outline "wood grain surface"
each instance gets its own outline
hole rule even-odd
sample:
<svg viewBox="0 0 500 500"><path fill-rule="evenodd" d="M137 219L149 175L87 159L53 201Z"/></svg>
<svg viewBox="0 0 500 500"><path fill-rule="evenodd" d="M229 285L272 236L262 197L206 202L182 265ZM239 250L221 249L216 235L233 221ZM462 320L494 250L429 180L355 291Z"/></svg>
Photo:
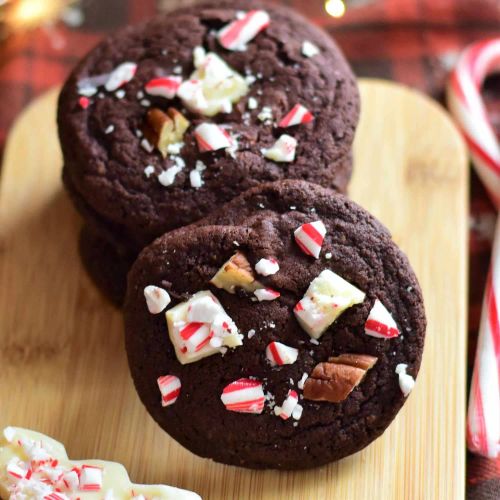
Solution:
<svg viewBox="0 0 500 500"><path fill-rule="evenodd" d="M55 112L57 89L43 96L26 109L13 126L5 153L0 190L0 426L15 425L36 429L65 443L70 457L115 460L125 464L134 482L163 482L197 491L206 499L311 499L376 500L459 499L464 497L465 474L465 449L464 444L466 353L466 303L467 165L464 147L449 119L438 105L418 93L387 82L361 80L363 110L355 145L355 172L351 188L352 197L376 215L391 229L395 240L409 256L423 288L429 324L422 369L416 386L404 408L383 437L360 453L329 466L303 472L259 472L224 466L196 457L175 443L153 423L137 398L127 370L120 313L104 302L83 271L76 251L80 221L60 185L61 156L56 135Z"/></svg>

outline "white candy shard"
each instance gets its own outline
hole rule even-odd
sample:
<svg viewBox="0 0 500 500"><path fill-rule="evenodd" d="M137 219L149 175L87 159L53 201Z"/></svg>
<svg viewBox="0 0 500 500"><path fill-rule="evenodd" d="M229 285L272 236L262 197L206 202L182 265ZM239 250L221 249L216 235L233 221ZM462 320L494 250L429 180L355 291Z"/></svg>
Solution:
<svg viewBox="0 0 500 500"><path fill-rule="evenodd" d="M415 381L413 377L406 372L407 368L407 364L401 363L396 366L395 371L399 378L399 384L401 391L406 398L414 387Z"/></svg>
<svg viewBox="0 0 500 500"><path fill-rule="evenodd" d="M195 128L195 133L194 133L200 152L206 152L229 148L232 144L232 140L228 132L217 125L212 123L202 123Z"/></svg>
<svg viewBox="0 0 500 500"><path fill-rule="evenodd" d="M272 366L280 366L295 363L298 357L298 349L291 347L279 342L273 341L266 348L266 357L270 362Z"/></svg>
<svg viewBox="0 0 500 500"><path fill-rule="evenodd" d="M179 165L173 165L166 170L162 172L158 175L158 180L163 186L167 187L171 185L175 182L176 175L183 170L183 167Z"/></svg>
<svg viewBox="0 0 500 500"><path fill-rule="evenodd" d="M100 491L102 487L102 470L99 466L83 465L81 469L79 480L79 489L83 491Z"/></svg>
<svg viewBox="0 0 500 500"><path fill-rule="evenodd" d="M179 361L183 364L191 363L208 356L221 352L221 346L234 347L242 345L242 337L233 321L227 314L218 300L210 291L202 291L193 295L188 301L180 303L166 312L166 316L169 335Z"/></svg>
<svg viewBox="0 0 500 500"><path fill-rule="evenodd" d="M280 293L272 289L268 288L262 288L254 291L254 294L257 298L259 302L264 301L271 301L276 299L280 297Z"/></svg>
<svg viewBox="0 0 500 500"><path fill-rule="evenodd" d="M295 157L295 153L297 145L296 139L286 134L282 134L279 138L274 145L270 148L261 150L262 154L267 158L272 160L276 162L290 162L294 161Z"/></svg>
<svg viewBox="0 0 500 500"><path fill-rule="evenodd" d="M274 409L275 415L280 417L284 420L289 419L296 407L298 403L298 396L297 392L293 390L289 390L289 391L282 405L281 406L275 406Z"/></svg>
<svg viewBox="0 0 500 500"><path fill-rule="evenodd" d="M275 274L279 271L279 264L275 259L271 258L267 259L266 258L262 258L256 263L255 268L256 272L263 276L267 276Z"/></svg>
<svg viewBox="0 0 500 500"><path fill-rule="evenodd" d="M177 90L177 95L186 107L193 112L209 116L213 116L221 112L227 113L232 111L232 105L240 100L248 91L248 86L244 78L229 66L215 53L206 53L202 47L196 47L193 52L195 71L191 74L190 79L183 82Z"/></svg>
<svg viewBox="0 0 500 500"><path fill-rule="evenodd" d="M348 308L356 304L362 303L365 297L363 292L330 270L324 270L311 282L304 296L297 304L294 309L295 316L304 330L314 339L320 338L327 328Z"/></svg>
<svg viewBox="0 0 500 500"><path fill-rule="evenodd" d="M297 383L297 387L301 390L303 390L305 381L306 381L309 376L307 373L303 373L302 377L301 378Z"/></svg>
<svg viewBox="0 0 500 500"><path fill-rule="evenodd" d="M157 383L161 393L162 399L162 406L165 407L174 404L179 396L181 388L181 382L179 378L173 375L166 375L158 378Z"/></svg>
<svg viewBox="0 0 500 500"><path fill-rule="evenodd" d="M308 58L313 57L318 54L320 53L320 49L314 44L311 42L307 40L305 40L302 45L301 51L304 56Z"/></svg>
<svg viewBox="0 0 500 500"><path fill-rule="evenodd" d="M244 13L238 18L222 28L217 35L219 42L224 48L234 51L245 51L247 43L270 24L270 18L268 12L261 10L254 10Z"/></svg>
<svg viewBox="0 0 500 500"><path fill-rule="evenodd" d="M167 291L162 288L153 285L145 286L144 294L149 312L152 314L157 314L162 312L167 306L171 301L170 297Z"/></svg>
<svg viewBox="0 0 500 500"><path fill-rule="evenodd" d="M400 333L396 324L390 313L380 301L376 299L367 319L365 325L365 334L378 338L389 339L397 337Z"/></svg>
<svg viewBox="0 0 500 500"><path fill-rule="evenodd" d="M318 259L320 254L322 245L326 234L326 227L322 221L319 220L314 222L304 224L297 228L294 232L295 241L304 253L305 253Z"/></svg>
<svg viewBox="0 0 500 500"><path fill-rule="evenodd" d="M136 72L137 68L137 64L130 62L125 62L116 67L111 73L108 78L105 84L105 89L110 92L114 91L129 82L134 76Z"/></svg>

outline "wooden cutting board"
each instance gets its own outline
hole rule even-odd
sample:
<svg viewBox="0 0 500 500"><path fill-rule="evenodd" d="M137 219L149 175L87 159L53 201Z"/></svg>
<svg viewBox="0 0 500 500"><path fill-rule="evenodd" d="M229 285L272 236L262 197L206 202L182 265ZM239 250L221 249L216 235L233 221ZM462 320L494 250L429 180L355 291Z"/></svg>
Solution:
<svg viewBox="0 0 500 500"><path fill-rule="evenodd" d="M138 401L127 371L120 313L103 300L84 273L76 251L80 220L62 189L60 180L61 156L56 135L55 114L57 89L39 98L22 113L12 129L6 149L0 188L0 426L13 425L36 429L65 443L71 458L99 458L123 462L135 482L162 482L194 490L207 499L308 499L377 500L459 499L464 497L465 471L466 287L467 249L467 162L463 143L448 117L436 103L411 90L385 81L361 80L362 114L355 145L355 172L350 192L353 198L380 218L391 229L395 240L409 256L423 288L429 325L422 368L417 385L404 408L382 438L360 453L329 466L303 472L258 472L220 465L195 456L178 445L157 427Z"/></svg>

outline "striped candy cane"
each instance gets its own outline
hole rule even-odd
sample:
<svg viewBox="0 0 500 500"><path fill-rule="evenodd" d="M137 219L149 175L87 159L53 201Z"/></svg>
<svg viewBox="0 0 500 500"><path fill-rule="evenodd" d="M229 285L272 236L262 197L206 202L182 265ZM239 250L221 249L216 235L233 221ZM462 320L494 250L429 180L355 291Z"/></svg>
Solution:
<svg viewBox="0 0 500 500"><path fill-rule="evenodd" d="M497 219L495 238L490 269L483 301L481 318L476 355L470 393L467 423L467 441L469 449L473 452L490 457L496 457L500 452L500 326L499 321L500 299L500 219Z"/></svg>
<svg viewBox="0 0 500 500"><path fill-rule="evenodd" d="M468 145L473 163L477 172L496 207L500 209L500 146L493 129L487 118L487 112L481 97L481 87L488 74L500 68L500 37L471 44L462 54L450 78L447 95L449 108L456 120ZM500 336L499 313L500 283L500 224L498 218L489 273L483 303L476 355L470 393L467 421L467 444L470 451L489 457L497 457L500 452Z"/></svg>
<svg viewBox="0 0 500 500"><path fill-rule="evenodd" d="M480 94L481 87L487 75L500 68L500 37L471 44L462 54L451 76L447 93L448 107L455 118L468 145L473 162L478 174L486 188L497 209L500 208L500 147L494 131L487 118L486 110Z"/></svg>

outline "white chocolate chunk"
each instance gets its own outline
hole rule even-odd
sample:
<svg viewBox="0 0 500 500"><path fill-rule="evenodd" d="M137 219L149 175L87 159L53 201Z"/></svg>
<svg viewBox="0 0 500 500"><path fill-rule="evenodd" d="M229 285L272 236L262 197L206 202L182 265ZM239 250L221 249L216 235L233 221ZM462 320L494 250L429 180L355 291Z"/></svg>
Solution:
<svg viewBox="0 0 500 500"><path fill-rule="evenodd" d="M180 303L166 312L166 317L169 335L178 359L180 363L185 364L195 362L205 357L220 353L222 346L233 348L242 345L242 337L233 321L227 314L217 298L209 291L200 291L192 296L188 301ZM215 305L210 304L209 301Z"/></svg>
<svg viewBox="0 0 500 500"><path fill-rule="evenodd" d="M222 266L210 281L214 285L225 290L230 293L235 293L236 288L242 288L248 292L252 292L263 287L254 277L250 264L244 255L238 251L227 261Z"/></svg>
<svg viewBox="0 0 500 500"><path fill-rule="evenodd" d="M365 297L363 292L330 270L324 270L311 282L303 298L297 304L294 309L295 316L304 330L314 339L319 339L330 325L348 308L356 304L362 303Z"/></svg>
<svg viewBox="0 0 500 500"><path fill-rule="evenodd" d="M125 468L121 464L98 460L70 460L63 445L48 436L27 429L6 427L0 440L0 498L16 500L40 500L46 498L64 500L98 500L104 498L108 500L128 500L134 498L143 498L159 500L202 500L196 493L164 485L141 485L132 483ZM29 477L17 477L9 474L8 470L27 473L30 468L34 471ZM47 464L36 464L31 462L42 456L50 458ZM97 485L92 489L86 490L84 485ZM80 478L78 474L74 468L80 471Z"/></svg>
<svg viewBox="0 0 500 500"><path fill-rule="evenodd" d="M169 295L167 291L162 288L150 285L144 288L144 294L149 312L152 314L158 314L162 312L167 306L171 300Z"/></svg>
<svg viewBox="0 0 500 500"><path fill-rule="evenodd" d="M190 78L181 84L177 92L178 96L186 107L192 111L207 116L213 116L221 112L227 113L232 111L232 105L240 100L248 91L248 86L244 78L229 66L216 54L211 52L207 54L202 47L196 47L193 52L195 71L191 74Z"/></svg>

